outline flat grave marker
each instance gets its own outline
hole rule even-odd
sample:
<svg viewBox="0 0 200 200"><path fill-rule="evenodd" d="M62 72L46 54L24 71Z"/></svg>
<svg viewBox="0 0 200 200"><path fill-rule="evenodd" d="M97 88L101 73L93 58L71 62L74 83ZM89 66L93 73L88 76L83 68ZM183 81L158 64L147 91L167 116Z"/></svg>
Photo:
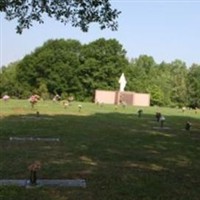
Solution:
<svg viewBox="0 0 200 200"><path fill-rule="evenodd" d="M9 140L12 141L41 141L54 142L58 142L61 140L58 138L48 138L34 137L10 137Z"/></svg>
<svg viewBox="0 0 200 200"><path fill-rule="evenodd" d="M153 127L153 129L162 130L170 130L172 128L168 127Z"/></svg>
<svg viewBox="0 0 200 200"><path fill-rule="evenodd" d="M0 182L0 186L16 186L29 188L40 187L80 187L85 188L86 186L86 181L83 179L38 179L36 185L32 185L30 182L30 180L22 179L1 179Z"/></svg>

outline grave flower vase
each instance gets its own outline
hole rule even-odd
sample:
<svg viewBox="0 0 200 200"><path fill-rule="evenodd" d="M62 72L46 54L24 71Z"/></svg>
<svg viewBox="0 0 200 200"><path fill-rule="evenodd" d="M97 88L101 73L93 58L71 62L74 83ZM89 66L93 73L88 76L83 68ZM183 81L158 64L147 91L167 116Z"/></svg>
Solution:
<svg viewBox="0 0 200 200"><path fill-rule="evenodd" d="M31 185L36 185L37 183L37 172L35 171L31 171L30 174L30 181Z"/></svg>
<svg viewBox="0 0 200 200"><path fill-rule="evenodd" d="M36 185L37 183L37 172L41 167L41 163L39 161L35 161L33 164L29 165L28 170L29 168L30 174L30 184L32 185Z"/></svg>

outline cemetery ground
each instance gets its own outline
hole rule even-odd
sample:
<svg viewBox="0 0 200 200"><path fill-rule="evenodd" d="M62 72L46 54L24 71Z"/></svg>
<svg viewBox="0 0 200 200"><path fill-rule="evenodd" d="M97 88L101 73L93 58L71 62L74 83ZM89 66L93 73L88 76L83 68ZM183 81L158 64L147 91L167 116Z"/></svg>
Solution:
<svg viewBox="0 0 200 200"><path fill-rule="evenodd" d="M28 166L35 161L40 161L41 167L37 175L39 179L84 179L86 182L86 188L74 187L38 187L28 188L16 186L0 186L0 200L12 200L16 199L23 200L78 200L76 199L86 200L200 200L200 112L195 114L194 110L187 110L183 113L181 109L169 108L161 108L155 107L143 108L142 116L138 117L137 110L142 108L130 106L123 108L119 106L117 108L113 105L99 105L88 103L73 102L70 106L65 109L61 102L43 101L38 102L33 109L27 100L10 100L7 102L0 101L0 179L28 179L29 175ZM157 128L161 125L156 121L155 114L158 111L165 115L166 120L164 125L167 129ZM27 137L38 138L59 138L59 141L36 140L9 140L10 137L27 138ZM188 120L193 124L190 131L185 131L185 124ZM39 111L39 115L35 114Z"/></svg>

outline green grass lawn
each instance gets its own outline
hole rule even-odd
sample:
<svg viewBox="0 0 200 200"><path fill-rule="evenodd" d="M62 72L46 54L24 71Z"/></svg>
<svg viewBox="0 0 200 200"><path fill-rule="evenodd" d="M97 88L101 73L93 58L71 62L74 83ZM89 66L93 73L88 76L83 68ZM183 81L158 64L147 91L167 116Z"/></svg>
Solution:
<svg viewBox="0 0 200 200"><path fill-rule="evenodd" d="M129 106L125 108L119 107L116 109L114 105L106 105L100 106L90 103L73 102L66 110L61 103L54 103L50 101L39 102L33 110L28 101L22 100L11 100L7 102L0 101L0 179L28 179L29 173L27 169L28 165L37 160L42 163L42 167L38 174L38 178L43 179L73 179L80 178L86 180L87 188L53 188L41 187L32 189L28 189L14 186L0 186L0 200L87 200L200 200L200 110L197 114L192 110L188 110L183 113L180 109L162 108L155 107L143 108L143 113L141 119L137 115L138 107ZM31 137L60 138L60 142L32 141L9 141L9 137ZM160 130L153 127L160 127L159 123L155 119L155 114L159 110L166 118L165 126L169 129ZM191 121L192 125L191 131L185 131L184 128L187 120ZM79 113L78 106L80 104L83 106ZM37 111L41 114L38 118L36 115Z"/></svg>

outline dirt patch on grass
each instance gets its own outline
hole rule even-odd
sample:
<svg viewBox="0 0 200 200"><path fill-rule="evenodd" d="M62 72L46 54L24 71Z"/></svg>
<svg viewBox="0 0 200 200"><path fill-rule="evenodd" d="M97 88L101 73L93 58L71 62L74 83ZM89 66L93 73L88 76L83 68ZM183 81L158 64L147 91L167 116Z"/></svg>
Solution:
<svg viewBox="0 0 200 200"><path fill-rule="evenodd" d="M13 110L15 114L24 114L25 113L25 109L20 107L17 107L12 109Z"/></svg>

